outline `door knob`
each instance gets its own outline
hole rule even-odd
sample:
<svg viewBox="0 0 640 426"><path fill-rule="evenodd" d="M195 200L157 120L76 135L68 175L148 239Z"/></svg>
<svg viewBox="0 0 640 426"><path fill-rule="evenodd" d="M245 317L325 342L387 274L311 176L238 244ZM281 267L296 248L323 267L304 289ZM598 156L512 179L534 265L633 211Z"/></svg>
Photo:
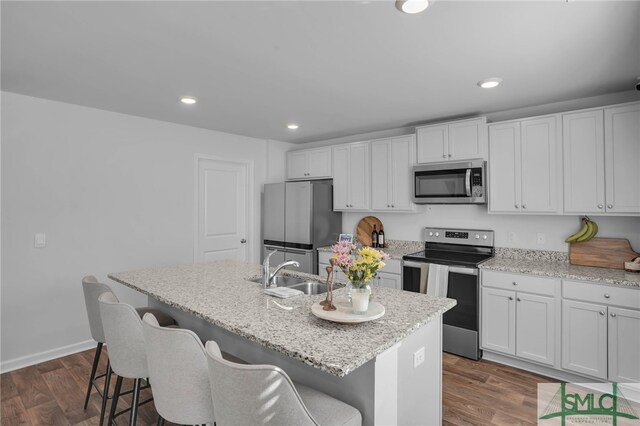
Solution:
<svg viewBox="0 0 640 426"><path fill-rule="evenodd" d="M247 240L243 238L239 241L243 244L245 244Z"/></svg>

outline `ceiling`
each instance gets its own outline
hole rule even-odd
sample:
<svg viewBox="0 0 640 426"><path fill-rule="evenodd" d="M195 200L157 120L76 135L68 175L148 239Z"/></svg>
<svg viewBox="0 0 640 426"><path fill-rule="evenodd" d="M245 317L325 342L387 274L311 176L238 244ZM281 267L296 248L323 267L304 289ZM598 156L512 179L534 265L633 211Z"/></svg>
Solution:
<svg viewBox="0 0 640 426"><path fill-rule="evenodd" d="M634 89L640 70L640 1L434 1L426 11L417 15L401 14L390 1L283 1L113 2L1 1L2 90L209 129L261 138L301 143L418 124L434 120L476 115ZM475 83L487 77L501 77L504 83L496 89L480 89ZM177 101L182 94L198 97L198 104L188 107ZM285 128L289 121L301 124L296 132Z"/></svg>

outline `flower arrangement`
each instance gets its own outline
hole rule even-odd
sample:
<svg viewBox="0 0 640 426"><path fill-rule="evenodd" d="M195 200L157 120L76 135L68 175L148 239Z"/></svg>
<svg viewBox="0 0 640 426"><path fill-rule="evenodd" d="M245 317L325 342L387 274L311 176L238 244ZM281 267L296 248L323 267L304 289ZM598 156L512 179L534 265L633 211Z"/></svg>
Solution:
<svg viewBox="0 0 640 426"><path fill-rule="evenodd" d="M358 248L349 241L340 241L332 246L332 258L342 271L356 288L359 284L364 285L372 280L378 270L385 266L384 260L389 259L389 255L369 247L363 247L357 250L355 256L351 253Z"/></svg>

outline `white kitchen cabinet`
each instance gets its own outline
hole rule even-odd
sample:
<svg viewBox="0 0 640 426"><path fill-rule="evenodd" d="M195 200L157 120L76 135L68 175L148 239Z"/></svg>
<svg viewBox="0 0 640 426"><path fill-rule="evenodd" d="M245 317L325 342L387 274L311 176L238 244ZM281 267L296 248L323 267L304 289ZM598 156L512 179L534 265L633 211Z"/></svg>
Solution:
<svg viewBox="0 0 640 426"><path fill-rule="evenodd" d="M482 279L481 330L482 349L514 356L526 360L548 365L554 366L556 361L556 342L558 335L558 328L556 295L560 286L559 280L525 275L491 271L483 271Z"/></svg>
<svg viewBox="0 0 640 426"><path fill-rule="evenodd" d="M483 349L495 351L511 355L515 355L516 346L515 325L515 292L491 288L482 288L482 304L481 313L482 325L481 329L482 337L481 337Z"/></svg>
<svg viewBox="0 0 640 426"><path fill-rule="evenodd" d="M369 210L370 206L370 143L367 141L334 146L333 149L334 210Z"/></svg>
<svg viewBox="0 0 640 426"><path fill-rule="evenodd" d="M381 279L381 286L387 288L402 289L402 275L398 274L389 273L380 271L378 274Z"/></svg>
<svg viewBox="0 0 640 426"><path fill-rule="evenodd" d="M607 306L568 300L563 300L562 305L562 368L571 371L603 379L607 379Z"/></svg>
<svg viewBox="0 0 640 426"><path fill-rule="evenodd" d="M563 114L564 191L564 213L578 213L635 215L640 214L640 170L638 166L640 159L640 103L622 106Z"/></svg>
<svg viewBox="0 0 640 426"><path fill-rule="evenodd" d="M562 325L562 368L571 371L615 382L640 382L640 304L640 289L617 287L577 281L563 280Z"/></svg>
<svg viewBox="0 0 640 426"><path fill-rule="evenodd" d="M417 163L425 163L486 158L487 152L487 137L486 116L474 119L424 126L416 128L417 148Z"/></svg>
<svg viewBox="0 0 640 426"><path fill-rule="evenodd" d="M287 164L287 180L300 180L332 178L332 151L331 147L323 147L319 148L286 152Z"/></svg>
<svg viewBox="0 0 640 426"><path fill-rule="evenodd" d="M556 131L556 117L552 116L489 125L489 211L493 213L556 213L559 209L560 165Z"/></svg>
<svg viewBox="0 0 640 426"><path fill-rule="evenodd" d="M415 211L415 205L412 201L412 183L411 170L415 160L415 135L410 135L399 137L371 141L371 211Z"/></svg>

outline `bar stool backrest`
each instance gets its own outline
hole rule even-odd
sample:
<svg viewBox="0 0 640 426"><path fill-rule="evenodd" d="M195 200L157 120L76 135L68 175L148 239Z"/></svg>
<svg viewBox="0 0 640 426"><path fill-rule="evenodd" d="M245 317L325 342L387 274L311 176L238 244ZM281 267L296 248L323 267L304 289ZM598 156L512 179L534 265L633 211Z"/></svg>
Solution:
<svg viewBox="0 0 640 426"><path fill-rule="evenodd" d="M98 299L101 294L106 292L113 293L109 286L98 282L95 276L89 275L83 278L82 281L83 290L90 329L92 337L96 342L105 343L104 333Z"/></svg>

